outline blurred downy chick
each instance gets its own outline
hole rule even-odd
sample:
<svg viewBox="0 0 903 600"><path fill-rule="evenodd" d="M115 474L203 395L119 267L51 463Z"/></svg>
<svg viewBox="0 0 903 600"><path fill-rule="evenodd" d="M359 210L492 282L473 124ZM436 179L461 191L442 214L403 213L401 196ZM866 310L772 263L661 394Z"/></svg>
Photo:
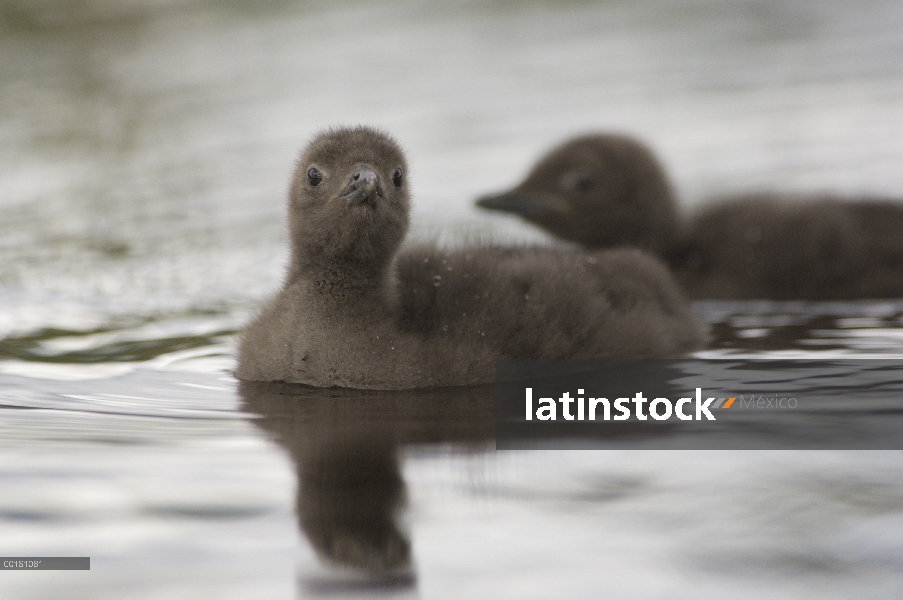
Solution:
<svg viewBox="0 0 903 600"><path fill-rule="evenodd" d="M848 201L825 195L810 196L769 193L739 195L714 201L693 214L682 218L665 171L650 149L631 137L612 134L594 134L571 139L542 157L522 182L507 192L481 197L476 204L482 208L516 214L561 239L578 243L589 249L630 246L654 252L669 265L688 294L694 298L842 299L903 297L903 204L875 199Z"/></svg>

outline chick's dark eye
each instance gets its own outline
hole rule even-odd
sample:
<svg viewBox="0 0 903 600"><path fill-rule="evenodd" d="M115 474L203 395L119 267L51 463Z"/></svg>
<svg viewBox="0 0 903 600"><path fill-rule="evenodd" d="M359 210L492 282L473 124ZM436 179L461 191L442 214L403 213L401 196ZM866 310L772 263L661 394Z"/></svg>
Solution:
<svg viewBox="0 0 903 600"><path fill-rule="evenodd" d="M403 175L402 170L399 168L394 171L392 180L396 188L400 188L402 184L403 180Z"/></svg>
<svg viewBox="0 0 903 600"><path fill-rule="evenodd" d="M322 175L318 169L314 168L310 168L307 174L308 182L311 187L317 186L322 180Z"/></svg>
<svg viewBox="0 0 903 600"><path fill-rule="evenodd" d="M579 176L574 183L574 187L577 191L585 193L591 191L594 186L592 178L587 176Z"/></svg>
<svg viewBox="0 0 903 600"><path fill-rule="evenodd" d="M560 189L567 193L585 194L593 191L595 187L595 182L592 174L580 171L572 171L563 175L559 182Z"/></svg>

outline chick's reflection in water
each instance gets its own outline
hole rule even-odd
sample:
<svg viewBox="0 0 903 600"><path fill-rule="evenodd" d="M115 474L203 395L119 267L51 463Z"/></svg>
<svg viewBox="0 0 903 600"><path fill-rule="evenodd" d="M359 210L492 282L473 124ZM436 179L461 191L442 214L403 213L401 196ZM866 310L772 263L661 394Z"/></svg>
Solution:
<svg viewBox="0 0 903 600"><path fill-rule="evenodd" d="M296 509L299 525L318 555L328 562L376 575L403 575L410 572L411 542L399 528L397 519L406 496L397 453L403 445L454 443L483 449L494 436L494 385L397 391L373 391L336 388L317 388L296 384L241 381L239 387L244 410L261 416L253 421L289 452L298 476Z"/></svg>

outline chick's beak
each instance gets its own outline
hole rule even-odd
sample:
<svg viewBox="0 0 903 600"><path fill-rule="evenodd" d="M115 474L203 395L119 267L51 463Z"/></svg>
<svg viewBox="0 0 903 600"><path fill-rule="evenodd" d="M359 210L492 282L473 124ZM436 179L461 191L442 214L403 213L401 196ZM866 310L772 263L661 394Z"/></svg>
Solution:
<svg viewBox="0 0 903 600"><path fill-rule="evenodd" d="M512 190L503 193L483 196L477 199L475 203L480 208L496 211L512 213L527 218L540 216L548 210L543 196Z"/></svg>
<svg viewBox="0 0 903 600"><path fill-rule="evenodd" d="M367 168L362 168L353 175L348 184L340 193L340 197L345 198L350 205L359 205L365 202L372 208L376 206L377 198L382 198L383 196L378 175L373 171Z"/></svg>

